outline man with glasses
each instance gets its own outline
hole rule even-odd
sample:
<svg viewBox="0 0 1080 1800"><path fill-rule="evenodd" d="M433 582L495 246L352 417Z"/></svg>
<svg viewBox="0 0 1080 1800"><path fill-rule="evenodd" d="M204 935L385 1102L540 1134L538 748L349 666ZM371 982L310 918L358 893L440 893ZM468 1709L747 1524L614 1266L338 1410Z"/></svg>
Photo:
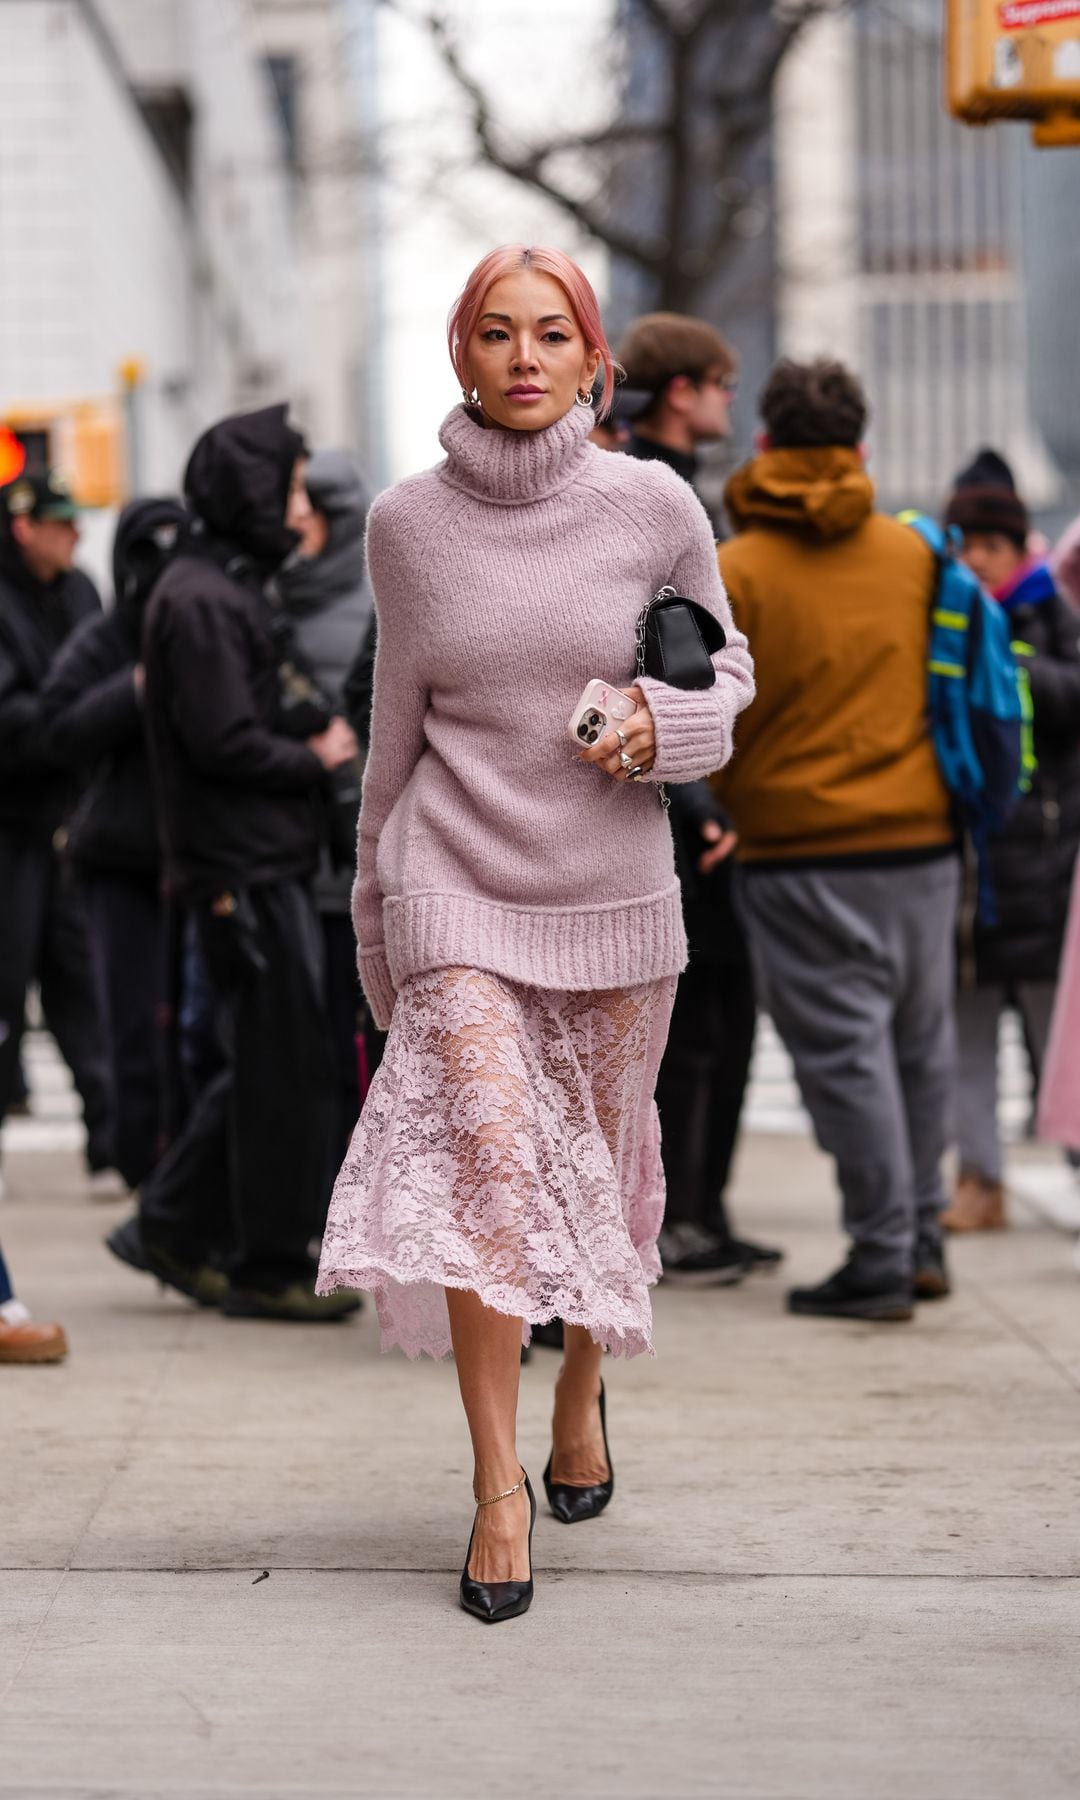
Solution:
<svg viewBox="0 0 1080 1800"><path fill-rule="evenodd" d="M705 320L675 313L655 312L635 320L619 345L617 355L626 371L627 386L652 395L651 403L633 421L627 452L640 458L664 460L691 484L697 475L700 446L730 436L730 408L736 385L737 360L734 352L719 332Z"/></svg>

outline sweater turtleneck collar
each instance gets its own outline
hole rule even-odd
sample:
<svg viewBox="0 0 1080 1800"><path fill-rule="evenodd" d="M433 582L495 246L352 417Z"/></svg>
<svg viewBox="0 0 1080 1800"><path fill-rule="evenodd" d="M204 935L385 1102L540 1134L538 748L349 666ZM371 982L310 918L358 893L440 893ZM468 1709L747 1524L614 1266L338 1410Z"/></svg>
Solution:
<svg viewBox="0 0 1080 1800"><path fill-rule="evenodd" d="M567 486L579 471L586 457L588 435L596 423L592 409L576 405L545 429L517 431L480 422L474 409L459 405L452 410L440 428L439 439L448 456L439 473L452 485L487 502L506 506L531 503L551 497Z"/></svg>

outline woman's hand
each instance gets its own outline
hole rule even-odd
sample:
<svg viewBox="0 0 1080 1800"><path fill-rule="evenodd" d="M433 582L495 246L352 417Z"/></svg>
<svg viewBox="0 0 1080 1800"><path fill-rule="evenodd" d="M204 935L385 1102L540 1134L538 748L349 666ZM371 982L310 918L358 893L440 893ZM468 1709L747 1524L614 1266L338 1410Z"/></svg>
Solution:
<svg viewBox="0 0 1080 1800"><path fill-rule="evenodd" d="M642 690L636 685L620 691L635 703L636 709L629 719L605 732L596 744L579 753L582 760L595 763L618 780L638 780L652 768L656 753L656 743L654 721Z"/></svg>

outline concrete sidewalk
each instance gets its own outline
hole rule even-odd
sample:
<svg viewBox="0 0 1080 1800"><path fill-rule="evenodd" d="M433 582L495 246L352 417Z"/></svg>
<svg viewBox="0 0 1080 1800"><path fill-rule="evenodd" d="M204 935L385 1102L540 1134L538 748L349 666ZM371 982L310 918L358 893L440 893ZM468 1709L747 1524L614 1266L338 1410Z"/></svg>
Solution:
<svg viewBox="0 0 1080 1800"><path fill-rule="evenodd" d="M490 1632L458 1611L455 1588L471 1516L468 1451L451 1368L378 1357L373 1317L335 1329L266 1326L197 1312L112 1263L97 1241L124 1210L87 1201L73 1155L8 1154L0 1237L26 1299L68 1326L73 1356L63 1368L0 1369L4 1456L0 1484L0 1795L25 1800L394 1797L483 1800L534 1793L607 1800L719 1795L731 1800L1064 1800L1080 1793L1080 1289L1068 1240L1031 1224L956 1248L957 1297L900 1328L794 1321L781 1313L783 1283L762 1278L729 1292L657 1295L658 1359L608 1369L609 1420L619 1488L609 1515L573 1533L540 1513L535 1542L537 1594L530 1616ZM803 1140L755 1138L744 1146L737 1206L740 1223L790 1246L789 1276L818 1278L841 1253L828 1168ZM523 1373L522 1452L536 1484L547 1454L553 1355L539 1350Z"/></svg>

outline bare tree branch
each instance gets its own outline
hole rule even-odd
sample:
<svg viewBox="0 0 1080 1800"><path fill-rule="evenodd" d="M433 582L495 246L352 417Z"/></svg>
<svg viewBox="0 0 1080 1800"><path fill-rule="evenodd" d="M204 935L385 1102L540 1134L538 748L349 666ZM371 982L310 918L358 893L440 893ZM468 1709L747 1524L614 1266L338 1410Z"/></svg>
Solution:
<svg viewBox="0 0 1080 1800"><path fill-rule="evenodd" d="M491 107L479 83L466 70L450 28L441 15L429 14L422 21L439 51L443 63L469 104L474 134L483 159L493 167L553 201L586 231L629 259L652 269L661 267L664 247L657 241L618 226L602 208L575 195L544 172L547 155L533 150L516 157L504 149L496 134L497 130ZM563 148L577 147L571 140Z"/></svg>
<svg viewBox="0 0 1080 1800"><path fill-rule="evenodd" d="M553 203L582 230L646 275L661 305L684 305L715 275L738 241L747 196L734 193L769 127L776 82L786 57L808 26L821 17L860 5L861 0L646 0L635 0L630 14L648 34L661 97L644 117L614 118L598 127L560 132L523 145L498 117L495 99L470 70L448 16L434 8L417 11L407 0L383 0L383 4L425 32L465 105L477 160ZM551 165L566 157L576 159L591 191L580 192Z"/></svg>

